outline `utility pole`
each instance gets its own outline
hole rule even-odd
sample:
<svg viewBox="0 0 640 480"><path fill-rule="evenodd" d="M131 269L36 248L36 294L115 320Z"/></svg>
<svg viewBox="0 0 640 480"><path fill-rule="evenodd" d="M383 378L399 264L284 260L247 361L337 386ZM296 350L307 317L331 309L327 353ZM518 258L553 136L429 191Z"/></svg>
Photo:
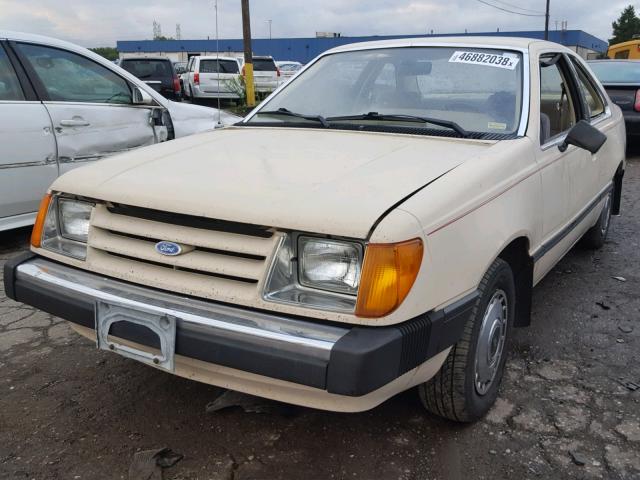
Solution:
<svg viewBox="0 0 640 480"><path fill-rule="evenodd" d="M214 6L215 10L215 23L216 45L216 65L217 87L218 95L217 99L218 119L218 126L222 126L221 121L221 109L220 86L220 78L219 45L219 40L218 17L218 0L215 0Z"/></svg>
<svg viewBox="0 0 640 480"><path fill-rule="evenodd" d="M245 82L247 101L247 106L251 107L255 107L255 92L253 72L250 19L249 4L249 0L241 0L242 15L244 54L244 60Z"/></svg>
<svg viewBox="0 0 640 480"><path fill-rule="evenodd" d="M548 40L549 36L549 21L550 13L549 15L550 7L550 0L546 0L546 4L545 23L545 37L544 35L545 40Z"/></svg>
<svg viewBox="0 0 640 480"><path fill-rule="evenodd" d="M268 21L267 19L269 30L269 40L273 39L272 38L272 21L270 18Z"/></svg>

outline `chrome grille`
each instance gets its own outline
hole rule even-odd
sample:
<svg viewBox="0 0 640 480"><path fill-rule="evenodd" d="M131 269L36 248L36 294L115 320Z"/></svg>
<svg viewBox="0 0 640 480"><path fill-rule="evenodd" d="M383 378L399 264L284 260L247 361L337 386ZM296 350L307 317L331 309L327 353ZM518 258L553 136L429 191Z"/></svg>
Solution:
<svg viewBox="0 0 640 480"><path fill-rule="evenodd" d="M268 228L166 213L132 207L109 207L98 203L92 215L88 243L87 262L95 271L134 282L191 295L230 301L255 299L258 287L265 275L270 260L280 236ZM177 256L165 256L155 251L155 244L160 241L171 241L186 246L185 252Z"/></svg>

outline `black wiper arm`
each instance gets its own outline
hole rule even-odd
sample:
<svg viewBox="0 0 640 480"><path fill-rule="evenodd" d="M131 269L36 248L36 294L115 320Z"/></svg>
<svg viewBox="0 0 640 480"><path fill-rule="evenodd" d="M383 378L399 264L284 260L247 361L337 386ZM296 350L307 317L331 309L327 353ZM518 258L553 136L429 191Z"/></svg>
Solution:
<svg viewBox="0 0 640 480"><path fill-rule="evenodd" d="M319 122L324 128L329 128L329 122L323 116L319 115L307 115L299 113L293 112L285 108L278 108L280 109L269 111L261 111L257 112L258 114L273 115L280 115L301 118L306 120L315 121Z"/></svg>
<svg viewBox="0 0 640 480"><path fill-rule="evenodd" d="M392 120L422 123L429 123L451 129L457 132L462 138L467 138L471 135L456 122L448 120L429 117L417 116L401 114L380 114L377 112L368 112L370 113L346 116L327 117L326 121L357 120L378 120L382 121L387 120L394 121Z"/></svg>

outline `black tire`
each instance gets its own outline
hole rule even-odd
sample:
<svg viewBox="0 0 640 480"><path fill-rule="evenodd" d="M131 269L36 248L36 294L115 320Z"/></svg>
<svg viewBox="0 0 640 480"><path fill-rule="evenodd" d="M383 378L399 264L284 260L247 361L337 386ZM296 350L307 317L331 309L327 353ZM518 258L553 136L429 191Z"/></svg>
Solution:
<svg viewBox="0 0 640 480"><path fill-rule="evenodd" d="M580 242L583 247L590 249L600 249L605 243L609 228L612 213L613 197L613 190L611 190L605 199L605 203L603 207L600 215L596 224L585 233Z"/></svg>
<svg viewBox="0 0 640 480"><path fill-rule="evenodd" d="M439 372L429 381L418 386L420 398L425 408L436 415L458 422L472 422L482 417L493 405L497 397L504 370L515 309L515 285L512 271L508 263L498 257L485 274L479 286L479 296L465 327L462 338L452 348ZM485 315L490 318L487 310L492 300L506 298L506 305L500 302L500 309L506 316L504 323L504 338L500 355L494 363L497 367L490 381L482 386L487 390L480 394L476 382L476 354L478 350L480 333Z"/></svg>

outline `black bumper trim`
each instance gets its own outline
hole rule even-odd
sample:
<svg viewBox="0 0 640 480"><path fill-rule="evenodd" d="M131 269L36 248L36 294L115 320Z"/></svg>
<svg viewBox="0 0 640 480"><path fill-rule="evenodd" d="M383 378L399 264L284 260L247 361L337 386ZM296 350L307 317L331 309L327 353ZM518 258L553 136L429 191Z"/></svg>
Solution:
<svg viewBox="0 0 640 480"><path fill-rule="evenodd" d="M15 300L16 298L14 278L15 269L18 265L30 260L36 256L33 252L27 251L9 259L5 262L3 274L3 281L6 295L10 298Z"/></svg>
<svg viewBox="0 0 640 480"><path fill-rule="evenodd" d="M329 392L352 396L359 396L381 387L456 343L461 337L466 323L479 294L475 291L441 310L429 312L403 323L386 327L354 327L335 344L331 352L327 378L327 388Z"/></svg>
<svg viewBox="0 0 640 480"><path fill-rule="evenodd" d="M203 325L178 320L175 352L183 356L260 375L326 390L331 393L348 396L363 396L383 386L454 344L459 340L477 298L477 291L443 309L427 313L400 324L384 327L371 327L355 326L333 344L328 361L309 355L278 350L268 345L260 346L244 342L218 338ZM84 327L95 329L95 302L89 299L72 296L55 288L44 288L24 278L16 279L16 268L36 255L29 253L6 262L4 271L5 289L10 298L30 305ZM118 337L148 346L157 346L157 339L152 332L135 324L120 322L113 325L111 333Z"/></svg>

